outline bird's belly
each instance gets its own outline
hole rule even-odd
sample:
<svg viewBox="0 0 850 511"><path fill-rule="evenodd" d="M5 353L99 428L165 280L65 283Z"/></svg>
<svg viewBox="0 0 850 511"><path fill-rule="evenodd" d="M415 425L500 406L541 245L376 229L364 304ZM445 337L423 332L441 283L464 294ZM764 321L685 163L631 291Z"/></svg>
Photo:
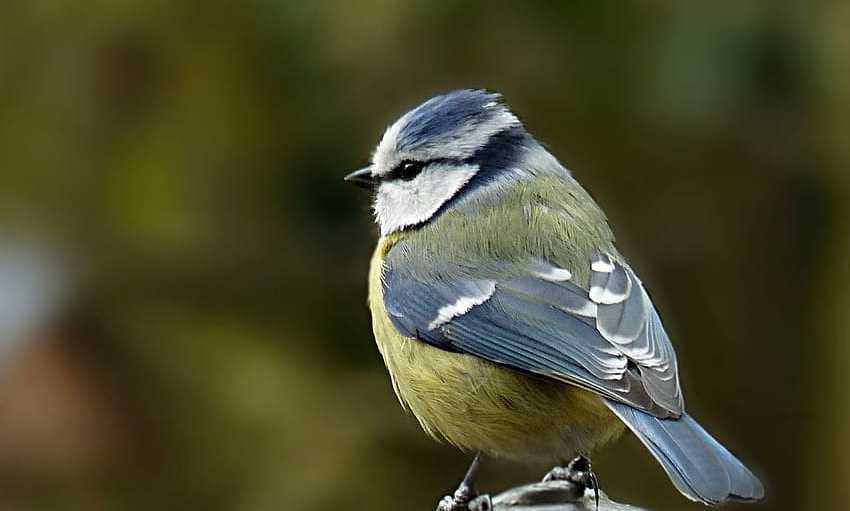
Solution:
<svg viewBox="0 0 850 511"><path fill-rule="evenodd" d="M412 339L385 338L379 344L400 400L415 415L426 432L437 439L442 438L464 450L485 452L491 455L521 460L558 461L569 458L578 452L588 452L622 432L622 425L607 408L598 396L568 385L526 375L471 356L447 352Z"/></svg>
<svg viewBox="0 0 850 511"><path fill-rule="evenodd" d="M376 341L391 376L394 389L403 405L414 414L426 432L438 439L444 439L461 449L519 460L558 461L568 458L578 452L587 452L619 435L625 428L597 395L567 384L518 372L476 357L446 351L400 334L391 323L384 308L379 277L370 282L370 304Z"/></svg>

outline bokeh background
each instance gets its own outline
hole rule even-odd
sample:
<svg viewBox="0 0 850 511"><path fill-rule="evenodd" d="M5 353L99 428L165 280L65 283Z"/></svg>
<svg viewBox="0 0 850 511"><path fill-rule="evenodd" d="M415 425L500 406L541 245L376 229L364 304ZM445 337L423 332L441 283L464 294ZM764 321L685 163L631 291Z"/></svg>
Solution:
<svg viewBox="0 0 850 511"><path fill-rule="evenodd" d="M0 509L424 510L456 485L470 458L428 440L398 406L372 340L366 304L366 267L376 236L365 195L344 185L340 177L364 163L388 122L428 96L463 86L500 90L532 131L574 172L608 212L623 248L648 282L676 343L690 412L762 476L770 497L754 509L838 509L850 499L850 389L850 270L850 4L844 1L800 2L367 2L61 0L0 3ZM682 499L637 440L628 437L594 456L603 487L615 498L655 509L702 509ZM535 479L547 469L491 461L484 466L481 486L490 492Z"/></svg>

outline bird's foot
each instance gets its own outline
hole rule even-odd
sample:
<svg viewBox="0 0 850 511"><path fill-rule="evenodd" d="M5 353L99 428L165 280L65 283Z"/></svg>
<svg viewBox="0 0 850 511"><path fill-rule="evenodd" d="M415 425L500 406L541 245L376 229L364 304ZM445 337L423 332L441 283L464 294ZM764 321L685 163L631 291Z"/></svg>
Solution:
<svg viewBox="0 0 850 511"><path fill-rule="evenodd" d="M583 491L589 488L594 490L595 501L597 509L599 504L599 488L598 479L592 468L591 460L586 455L579 455L570 461L566 467L560 466L555 467L544 476L543 482L546 482L558 480L571 482L580 486Z"/></svg>
<svg viewBox="0 0 850 511"><path fill-rule="evenodd" d="M437 504L437 511L469 511L469 505L472 500L478 496L478 493L471 487L462 482L453 494L453 495L446 496Z"/></svg>
<svg viewBox="0 0 850 511"><path fill-rule="evenodd" d="M452 495L445 496L437 505L436 511L470 511L471 508L470 503L477 498L479 494L475 487L475 480L477 476L480 464L480 455L476 455L464 478Z"/></svg>

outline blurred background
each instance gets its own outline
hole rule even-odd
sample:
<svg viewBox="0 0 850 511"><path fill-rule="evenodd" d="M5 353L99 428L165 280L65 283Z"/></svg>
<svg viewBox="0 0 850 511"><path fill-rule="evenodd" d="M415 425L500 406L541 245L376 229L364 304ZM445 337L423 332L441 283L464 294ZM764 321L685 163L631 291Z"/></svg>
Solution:
<svg viewBox="0 0 850 511"><path fill-rule="evenodd" d="M689 411L758 473L768 486L768 500L750 509L833 509L850 499L850 389L850 269L850 5L846 2L548 2L228 1L4 1L0 7L0 509L425 510L457 485L470 457L429 441L399 408L371 336L364 281L376 235L366 195L343 184L341 176L365 163L387 124L429 96L464 86L500 90L530 128L568 166L607 210L624 251L644 276L675 340ZM681 498L647 452L630 435L593 457L604 489L614 498L655 509L703 509ZM549 468L489 461L480 484L491 492L538 478Z"/></svg>

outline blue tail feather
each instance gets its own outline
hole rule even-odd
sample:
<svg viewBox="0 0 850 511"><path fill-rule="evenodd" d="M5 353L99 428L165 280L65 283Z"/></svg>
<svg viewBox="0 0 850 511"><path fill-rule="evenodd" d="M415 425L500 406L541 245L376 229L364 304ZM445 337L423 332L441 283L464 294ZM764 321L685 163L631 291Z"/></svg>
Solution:
<svg viewBox="0 0 850 511"><path fill-rule="evenodd" d="M671 480L679 491L690 499L711 505L729 501L752 501L761 499L765 493L762 484L742 463L698 424L693 418L686 414L677 419L661 419L623 404L607 401L608 406L637 436L664 468Z"/></svg>

